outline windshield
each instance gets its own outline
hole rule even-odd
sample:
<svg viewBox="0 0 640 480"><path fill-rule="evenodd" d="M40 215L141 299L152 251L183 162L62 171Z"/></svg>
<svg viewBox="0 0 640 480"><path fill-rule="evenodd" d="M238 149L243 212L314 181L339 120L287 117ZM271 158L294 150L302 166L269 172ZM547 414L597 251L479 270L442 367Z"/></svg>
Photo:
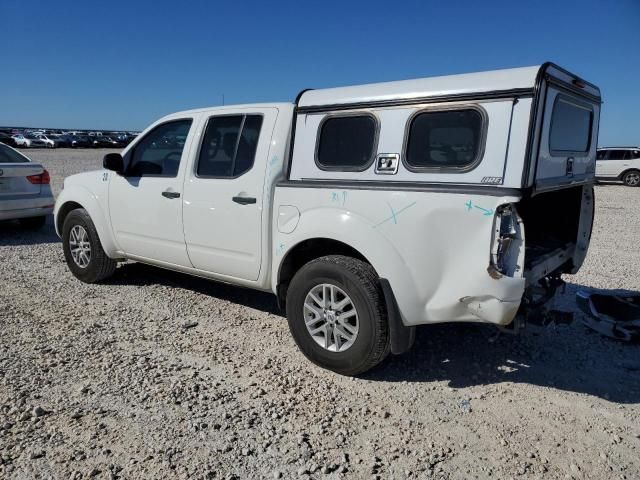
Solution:
<svg viewBox="0 0 640 480"><path fill-rule="evenodd" d="M26 163L30 161L29 159L11 148L3 144L0 144L0 164L5 163Z"/></svg>

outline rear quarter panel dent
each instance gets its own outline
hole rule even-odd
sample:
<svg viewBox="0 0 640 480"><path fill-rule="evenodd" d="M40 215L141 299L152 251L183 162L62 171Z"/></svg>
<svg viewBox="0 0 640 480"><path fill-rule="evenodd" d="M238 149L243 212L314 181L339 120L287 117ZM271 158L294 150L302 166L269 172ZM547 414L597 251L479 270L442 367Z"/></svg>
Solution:
<svg viewBox="0 0 640 480"><path fill-rule="evenodd" d="M513 282L492 279L487 273L493 225L493 213L500 204L517 201L517 198L422 192L350 190L345 195L326 189L288 189L276 189L275 207L281 204L296 205L301 213L299 225L292 234L282 234L274 229L274 260L272 274L273 290L277 287L278 274L282 260L290 250L302 241L313 238L330 238L344 243L359 251L373 265L380 277L388 279L398 302L403 320L408 325L437 322L475 320L458 300L464 296L491 295L501 298L513 297Z"/></svg>

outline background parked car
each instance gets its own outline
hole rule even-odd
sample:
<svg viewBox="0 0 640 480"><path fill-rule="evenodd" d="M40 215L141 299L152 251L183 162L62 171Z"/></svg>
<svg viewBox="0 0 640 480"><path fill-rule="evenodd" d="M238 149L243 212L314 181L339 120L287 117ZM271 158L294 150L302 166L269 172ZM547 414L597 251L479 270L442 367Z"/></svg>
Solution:
<svg viewBox="0 0 640 480"><path fill-rule="evenodd" d="M92 146L95 148L116 148L120 146L118 142L109 137L102 135L99 135L91 137Z"/></svg>
<svg viewBox="0 0 640 480"><path fill-rule="evenodd" d="M82 135L77 135L70 137L71 139L71 147L74 148L87 148L93 145L91 142L90 137Z"/></svg>
<svg viewBox="0 0 640 480"><path fill-rule="evenodd" d="M47 136L48 135L42 134L36 134L35 136L36 138L45 142L45 146L49 148L55 148L56 146L54 139Z"/></svg>
<svg viewBox="0 0 640 480"><path fill-rule="evenodd" d="M22 147L27 148L29 147L31 142L27 139L25 137L23 134L16 134L12 136L12 138L14 142L17 147Z"/></svg>
<svg viewBox="0 0 640 480"><path fill-rule="evenodd" d="M39 148L48 147L49 143L43 139L42 140L41 136L37 136L33 134L25 134L24 136L29 142L29 143L28 147L33 148Z"/></svg>
<svg viewBox="0 0 640 480"><path fill-rule="evenodd" d="M4 144L0 144L0 220L18 219L27 228L38 228L44 225L47 216L53 212L54 199L50 185L49 173L39 164L34 163L23 154Z"/></svg>
<svg viewBox="0 0 640 480"><path fill-rule="evenodd" d="M0 132L0 143L2 143L11 146L16 146L16 142L10 134L4 132Z"/></svg>
<svg viewBox="0 0 640 480"><path fill-rule="evenodd" d="M605 180L619 180L628 186L635 187L640 186L640 147L610 147L598 149L596 164L596 177Z"/></svg>
<svg viewBox="0 0 640 480"><path fill-rule="evenodd" d="M53 139L55 143L55 147L60 148L68 148L72 146L72 141L71 137L67 135L63 135L59 134L59 135L52 136Z"/></svg>

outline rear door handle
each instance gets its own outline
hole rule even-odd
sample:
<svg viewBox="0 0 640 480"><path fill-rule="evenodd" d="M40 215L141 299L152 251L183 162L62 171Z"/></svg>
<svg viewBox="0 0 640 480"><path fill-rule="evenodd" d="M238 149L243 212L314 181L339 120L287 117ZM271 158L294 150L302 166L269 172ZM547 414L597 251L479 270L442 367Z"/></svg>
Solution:
<svg viewBox="0 0 640 480"><path fill-rule="evenodd" d="M171 199L179 198L180 197L180 193L179 192L167 191L163 191L161 195L165 197Z"/></svg>
<svg viewBox="0 0 640 480"><path fill-rule="evenodd" d="M231 198L235 203L242 204L240 205L254 204L256 203L256 199L255 197L235 196Z"/></svg>

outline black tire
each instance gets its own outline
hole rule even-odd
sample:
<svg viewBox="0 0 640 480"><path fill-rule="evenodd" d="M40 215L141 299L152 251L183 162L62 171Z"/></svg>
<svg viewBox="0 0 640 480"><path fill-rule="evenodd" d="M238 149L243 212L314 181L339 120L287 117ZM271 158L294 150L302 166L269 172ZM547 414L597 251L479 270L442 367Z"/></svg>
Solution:
<svg viewBox="0 0 640 480"><path fill-rule="evenodd" d="M31 217L19 219L19 222L22 227L26 229L34 230L42 228L46 222L46 216L40 216L36 217Z"/></svg>
<svg viewBox="0 0 640 480"><path fill-rule="evenodd" d="M85 283L97 283L111 276L114 272L117 266L117 262L107 256L103 249L97 232L93 222L85 209L80 208L70 212L65 219L62 231L64 255L68 266L74 276ZM90 254L90 259L86 267L79 266L72 257L70 243L71 230L77 225L82 227L87 232L91 249Z"/></svg>
<svg viewBox="0 0 640 480"><path fill-rule="evenodd" d="M622 180L625 185L631 187L636 187L640 186L640 171L636 170L630 170L623 175Z"/></svg>
<svg viewBox="0 0 640 480"><path fill-rule="evenodd" d="M319 258L304 265L294 276L287 291L286 309L289 328L298 346L304 355L315 364L343 375L358 375L372 368L385 359L390 350L388 323L384 299L377 274L371 265L355 258L338 255L332 255ZM357 335L352 345L342 352L330 351L316 343L305 325L304 312L304 304L306 296L314 287L324 283L330 283L340 288L350 297L357 312L359 325Z"/></svg>

